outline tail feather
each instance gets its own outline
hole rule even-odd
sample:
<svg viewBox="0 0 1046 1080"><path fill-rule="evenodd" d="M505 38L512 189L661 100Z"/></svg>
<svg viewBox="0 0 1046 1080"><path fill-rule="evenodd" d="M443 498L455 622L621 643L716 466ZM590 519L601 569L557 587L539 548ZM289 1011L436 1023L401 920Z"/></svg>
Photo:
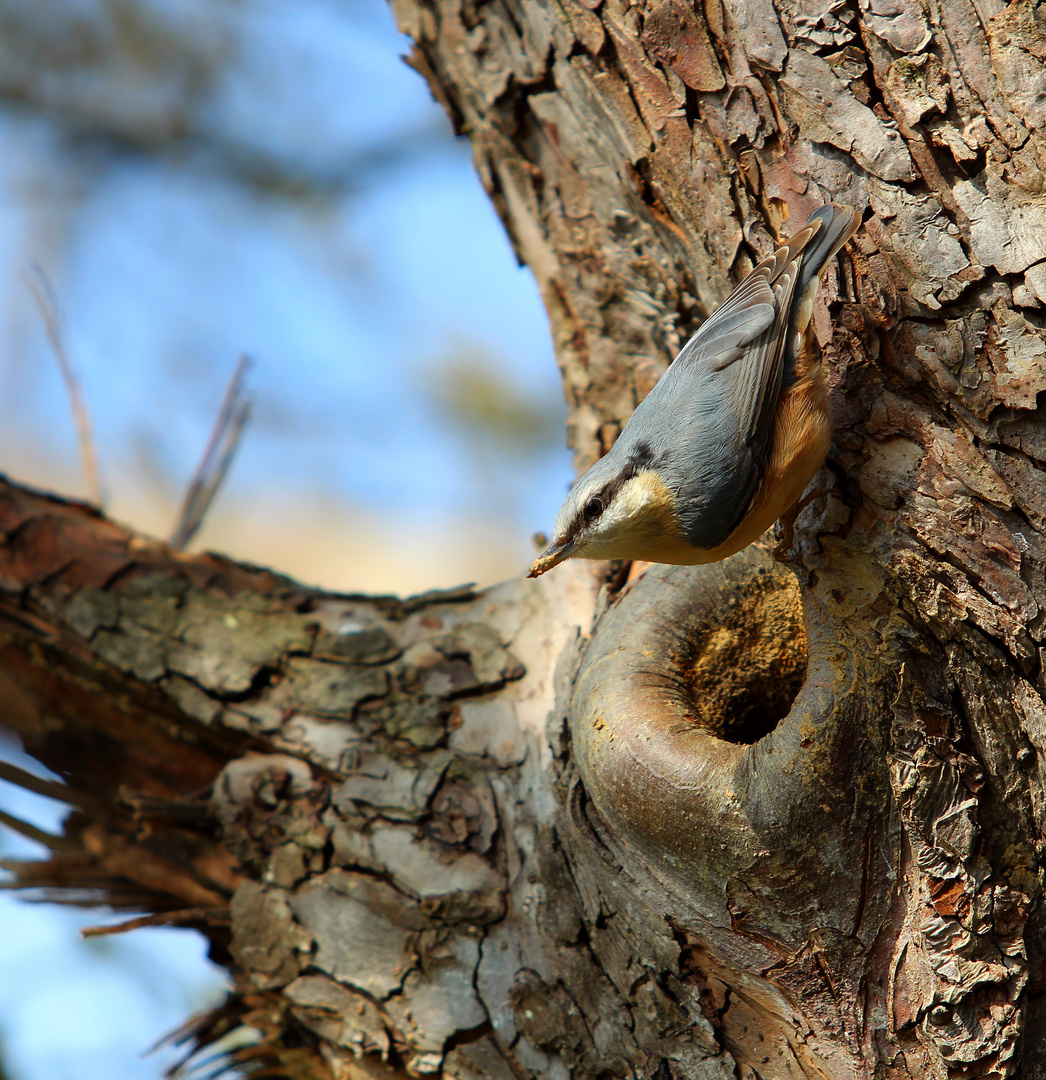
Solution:
<svg viewBox="0 0 1046 1080"><path fill-rule="evenodd" d="M822 274L829 263L860 226L862 220L861 213L828 203L816 211L807 222L808 226L817 220L821 225L802 250L796 286L792 298L784 357L782 389L787 389L794 383L796 376L796 362L795 347L797 340L801 343L807 331Z"/></svg>
<svg viewBox="0 0 1046 1080"><path fill-rule="evenodd" d="M802 252L802 259L793 304L802 304L812 287L815 294L822 273L828 263L857 230L861 223L861 215L854 210L826 203L809 218L808 224L819 218L824 223Z"/></svg>

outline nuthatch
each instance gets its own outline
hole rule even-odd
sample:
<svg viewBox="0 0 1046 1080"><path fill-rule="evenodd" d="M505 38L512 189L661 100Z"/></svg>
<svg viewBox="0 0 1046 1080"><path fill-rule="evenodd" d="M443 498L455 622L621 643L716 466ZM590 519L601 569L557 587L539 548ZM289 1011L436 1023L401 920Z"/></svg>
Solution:
<svg viewBox="0 0 1046 1080"><path fill-rule="evenodd" d="M795 504L828 453L832 432L827 382L810 323L822 271L861 224L859 212L828 204L816 211L798 233L757 265L689 341L645 399L636 408L611 450L575 482L556 518L552 542L533 564L528 575L536 578L567 558L627 559L676 564L694 564L718 561L748 546Z"/></svg>

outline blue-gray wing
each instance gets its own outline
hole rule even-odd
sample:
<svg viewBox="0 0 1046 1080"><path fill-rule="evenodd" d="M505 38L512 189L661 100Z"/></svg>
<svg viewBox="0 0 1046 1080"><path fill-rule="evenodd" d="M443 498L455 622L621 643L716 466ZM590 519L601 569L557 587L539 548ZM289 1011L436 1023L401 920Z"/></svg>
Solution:
<svg viewBox="0 0 1046 1080"><path fill-rule="evenodd" d="M626 426L614 451L650 460L673 489L682 524L691 545L711 549L726 539L744 517L759 486L771 444L774 417L792 345L792 315L811 282L816 291L820 270L853 231L854 212L826 205L820 209L794 237L755 267L685 346Z"/></svg>

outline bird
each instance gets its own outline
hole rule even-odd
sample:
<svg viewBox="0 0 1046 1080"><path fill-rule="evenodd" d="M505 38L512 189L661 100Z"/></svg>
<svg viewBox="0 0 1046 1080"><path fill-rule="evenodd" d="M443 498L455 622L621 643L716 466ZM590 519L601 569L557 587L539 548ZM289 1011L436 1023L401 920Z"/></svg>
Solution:
<svg viewBox="0 0 1046 1080"><path fill-rule="evenodd" d="M637 406L611 449L574 482L555 520L551 543L535 560L527 576L537 578L568 558L637 560L683 565L717 562L747 547L795 505L827 455L833 432L826 374L811 324L813 305L825 268L861 225L861 213L828 203L816 210L797 233L758 263L688 341L647 396Z"/></svg>

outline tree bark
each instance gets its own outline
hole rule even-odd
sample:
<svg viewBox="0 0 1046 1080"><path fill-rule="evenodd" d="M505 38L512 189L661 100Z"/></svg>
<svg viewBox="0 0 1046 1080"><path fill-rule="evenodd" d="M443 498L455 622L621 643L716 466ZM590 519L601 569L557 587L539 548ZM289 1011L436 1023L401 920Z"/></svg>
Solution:
<svg viewBox="0 0 1046 1080"><path fill-rule="evenodd" d="M832 374L838 436L785 568L758 547L708 568L563 567L539 581L404 600L326 595L212 556L189 558L121 531L83 508L4 487L0 659L15 722L34 754L67 777L76 811L48 864L18 868L25 885L100 891L113 902L203 927L237 976L237 995L194 1029L199 1045L244 1022L265 1033L255 1058L288 1076L411 1073L458 1077L914 1078L1046 1076L1042 875L1046 722L1042 608L1046 600L1046 436L1037 396L1046 389L1046 219L1042 111L1046 90L1044 5L872 3L822 9L789 2L566 0L395 0L397 18L416 43L411 59L472 143L480 175L546 300L571 412L569 435L581 467L605 450L673 354L737 277L824 200L871 208L814 318Z"/></svg>

